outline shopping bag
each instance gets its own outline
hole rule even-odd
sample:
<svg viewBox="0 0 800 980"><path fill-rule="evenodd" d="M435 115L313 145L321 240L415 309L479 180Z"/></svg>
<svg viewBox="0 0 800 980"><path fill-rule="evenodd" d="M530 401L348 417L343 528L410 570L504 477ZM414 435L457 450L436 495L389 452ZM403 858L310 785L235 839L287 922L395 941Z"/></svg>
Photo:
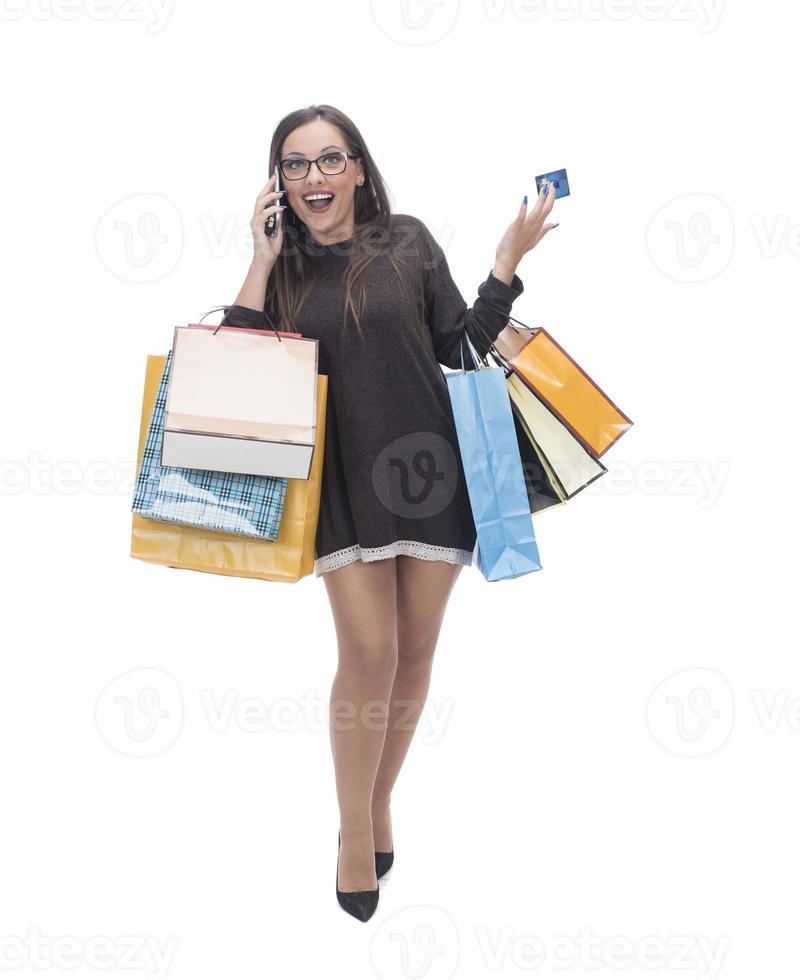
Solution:
<svg viewBox="0 0 800 980"><path fill-rule="evenodd" d="M192 570L275 581L294 582L313 573L315 554L315 542L321 490L328 381L327 375L317 375L316 441L308 480L288 478L277 541L270 542L228 533L169 524L132 514L131 556L144 561ZM165 366L166 356L149 355L147 361L137 459L141 460L158 387Z"/></svg>
<svg viewBox="0 0 800 980"><path fill-rule="evenodd" d="M504 365L529 387L594 458L599 458L634 424L611 400L544 328L527 326L509 315L509 322L495 339L492 349Z"/></svg>
<svg viewBox="0 0 800 980"><path fill-rule="evenodd" d="M534 514L566 502L567 497L551 466L544 457L528 425L520 418L512 399L512 414L522 466L530 512ZM488 363L487 358L482 358L483 363Z"/></svg>
<svg viewBox="0 0 800 980"><path fill-rule="evenodd" d="M512 401L512 413L530 510L532 514L537 513L549 508L562 505L566 500L545 461L529 430L519 419Z"/></svg>
<svg viewBox="0 0 800 980"><path fill-rule="evenodd" d="M145 445L138 471L131 510L145 518L276 541L288 478L227 473L215 471L162 466L160 461L164 426L164 409L172 362L171 350L167 355L147 433Z"/></svg>
<svg viewBox="0 0 800 980"><path fill-rule="evenodd" d="M497 340L510 330L510 323L493 341L487 333L487 357L481 363L488 364L490 359L503 370L510 400L532 513L565 502L605 473L607 469L585 446L538 395L524 376L513 370L506 358L497 351ZM522 327L526 331L532 332L541 328ZM476 327L483 331L481 324L477 322Z"/></svg>
<svg viewBox="0 0 800 980"><path fill-rule="evenodd" d="M541 569L509 397L503 370L482 365L466 332L464 336L476 369L464 371L462 343L462 371L447 372L446 377L471 508L477 533L475 559L479 569L488 581L517 577Z"/></svg>
<svg viewBox="0 0 800 980"><path fill-rule="evenodd" d="M605 473L607 469L600 460L596 459L525 382L517 373L510 373L506 378L506 384L513 411L534 449L551 485L563 502L570 499Z"/></svg>
<svg viewBox="0 0 800 980"><path fill-rule="evenodd" d="M201 324L175 326L172 350L172 365L167 393L161 465L258 475L308 479L316 438L315 428L317 391L318 340L271 330Z"/></svg>

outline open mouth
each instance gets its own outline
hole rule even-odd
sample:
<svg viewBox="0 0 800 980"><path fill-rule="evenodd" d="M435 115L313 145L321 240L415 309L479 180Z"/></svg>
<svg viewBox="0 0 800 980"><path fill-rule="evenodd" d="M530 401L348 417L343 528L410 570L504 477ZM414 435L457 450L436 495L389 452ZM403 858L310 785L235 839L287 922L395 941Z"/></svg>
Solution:
<svg viewBox="0 0 800 980"><path fill-rule="evenodd" d="M324 193L314 193L303 195L303 199L309 209L315 213L324 213L332 206L334 195L325 191Z"/></svg>

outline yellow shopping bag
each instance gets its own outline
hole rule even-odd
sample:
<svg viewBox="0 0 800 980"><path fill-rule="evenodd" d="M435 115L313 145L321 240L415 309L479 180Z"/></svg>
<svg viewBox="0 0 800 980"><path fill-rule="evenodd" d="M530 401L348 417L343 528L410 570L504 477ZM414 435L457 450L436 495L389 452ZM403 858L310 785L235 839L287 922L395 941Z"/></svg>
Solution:
<svg viewBox="0 0 800 980"><path fill-rule="evenodd" d="M146 519L136 514L132 514L131 557L179 568L273 581L294 582L314 572L315 543L321 493L328 379L327 375L318 375L316 441L308 480L288 479L278 538L275 542ZM137 463L140 467L149 424L166 359L166 355L148 355L141 415Z"/></svg>

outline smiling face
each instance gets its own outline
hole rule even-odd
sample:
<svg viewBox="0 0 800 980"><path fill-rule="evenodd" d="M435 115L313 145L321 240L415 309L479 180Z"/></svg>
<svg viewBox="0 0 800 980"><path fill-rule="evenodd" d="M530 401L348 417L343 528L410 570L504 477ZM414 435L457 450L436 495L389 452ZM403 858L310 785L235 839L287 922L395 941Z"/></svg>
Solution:
<svg viewBox="0 0 800 980"><path fill-rule="evenodd" d="M301 179L287 179L283 173L281 183L286 192L284 197L295 213L307 226L316 243L327 245L352 237L355 233L354 216L354 198L356 187L364 182L364 172L361 160L348 159L344 172L337 174L323 174L313 163L307 176ZM318 118L293 130L285 139L280 156L281 161L294 158L314 160L327 153L352 152L352 148L338 128L326 120ZM307 199L316 195L330 196L327 203L314 204Z"/></svg>

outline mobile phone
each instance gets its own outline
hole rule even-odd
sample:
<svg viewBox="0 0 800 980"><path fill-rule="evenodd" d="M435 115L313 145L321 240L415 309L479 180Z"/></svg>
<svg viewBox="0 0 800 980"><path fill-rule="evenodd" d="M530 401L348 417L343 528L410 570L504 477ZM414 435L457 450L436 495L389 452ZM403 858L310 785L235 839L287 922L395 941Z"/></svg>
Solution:
<svg viewBox="0 0 800 980"><path fill-rule="evenodd" d="M269 237L274 236L277 231L280 212L269 216L265 223L265 234ZM275 178L275 191L279 191L282 189L280 185L280 169L277 163L274 170ZM275 202L280 204L280 198Z"/></svg>

